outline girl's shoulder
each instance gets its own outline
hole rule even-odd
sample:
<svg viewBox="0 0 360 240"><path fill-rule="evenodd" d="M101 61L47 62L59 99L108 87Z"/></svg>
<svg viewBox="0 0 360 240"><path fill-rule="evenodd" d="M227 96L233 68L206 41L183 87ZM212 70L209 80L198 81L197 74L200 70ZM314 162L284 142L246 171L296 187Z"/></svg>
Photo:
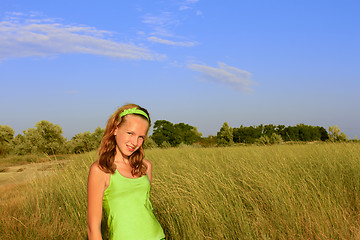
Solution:
<svg viewBox="0 0 360 240"><path fill-rule="evenodd" d="M90 171L102 171L99 164L99 161L95 161L95 163L94 161L90 167Z"/></svg>
<svg viewBox="0 0 360 240"><path fill-rule="evenodd" d="M89 184L94 185L104 186L104 190L105 189L108 187L110 180L110 175L112 174L104 172L101 168L98 161L95 161L90 167L88 181Z"/></svg>
<svg viewBox="0 0 360 240"><path fill-rule="evenodd" d="M150 161L146 159L143 159L143 163L149 168L153 167L152 166L152 165Z"/></svg>
<svg viewBox="0 0 360 240"><path fill-rule="evenodd" d="M98 161L95 161L90 167L89 173L90 175L94 175L98 177L104 177L104 178L110 173L106 173L100 166Z"/></svg>

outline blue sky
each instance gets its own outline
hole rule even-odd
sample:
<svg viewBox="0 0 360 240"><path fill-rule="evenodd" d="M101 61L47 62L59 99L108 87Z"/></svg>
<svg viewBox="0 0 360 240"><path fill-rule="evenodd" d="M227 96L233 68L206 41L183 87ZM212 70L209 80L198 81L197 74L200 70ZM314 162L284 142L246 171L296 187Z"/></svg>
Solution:
<svg viewBox="0 0 360 240"><path fill-rule="evenodd" d="M360 1L307 0L241 1L170 0L94 1L73 0L51 1L0 0L0 125L10 125L17 134L34 126L38 121L47 120L61 126L68 140L79 132L94 131L97 126L104 127L109 116L120 106L131 101L149 109L153 122L163 119L176 123L183 122L197 127L204 136L215 135L225 121L233 127L267 124L295 125L301 123L328 128L335 124L350 137L360 136L360 107L359 103L360 77Z"/></svg>

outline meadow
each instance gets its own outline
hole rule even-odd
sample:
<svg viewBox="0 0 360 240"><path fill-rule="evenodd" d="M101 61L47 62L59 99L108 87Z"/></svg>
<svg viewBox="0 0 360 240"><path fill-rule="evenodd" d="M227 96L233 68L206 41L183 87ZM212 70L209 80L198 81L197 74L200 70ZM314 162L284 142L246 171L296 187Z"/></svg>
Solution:
<svg viewBox="0 0 360 240"><path fill-rule="evenodd" d="M360 145L356 143L320 143L316 144L302 144L263 146L245 146L214 148L193 148L193 147L146 150L146 157L153 163L153 180L151 194L151 199L155 214L163 227L168 239L330 239L360 239ZM89 166L96 158L96 152L78 155L71 155L71 160L64 166L59 159L59 165L50 176L29 182L0 188L0 239L86 239L86 186Z"/></svg>

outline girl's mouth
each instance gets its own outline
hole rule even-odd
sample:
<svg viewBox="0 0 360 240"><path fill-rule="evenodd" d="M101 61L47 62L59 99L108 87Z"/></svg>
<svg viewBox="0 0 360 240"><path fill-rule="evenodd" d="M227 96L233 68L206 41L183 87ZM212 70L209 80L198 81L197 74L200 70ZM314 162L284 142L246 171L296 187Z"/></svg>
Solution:
<svg viewBox="0 0 360 240"><path fill-rule="evenodd" d="M135 149L135 147L127 146L128 150L131 152L133 152Z"/></svg>

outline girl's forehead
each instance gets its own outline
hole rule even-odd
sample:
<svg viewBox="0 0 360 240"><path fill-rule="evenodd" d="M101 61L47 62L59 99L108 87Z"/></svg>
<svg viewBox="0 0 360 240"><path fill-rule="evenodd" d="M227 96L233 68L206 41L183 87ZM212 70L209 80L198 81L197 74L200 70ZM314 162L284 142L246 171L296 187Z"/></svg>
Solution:
<svg viewBox="0 0 360 240"><path fill-rule="evenodd" d="M123 120L125 120L123 124L120 124L123 126L127 128L145 129L147 130L149 126L149 124L147 120L142 117L141 117L137 115L131 114L133 115L128 115L124 117L127 118Z"/></svg>

